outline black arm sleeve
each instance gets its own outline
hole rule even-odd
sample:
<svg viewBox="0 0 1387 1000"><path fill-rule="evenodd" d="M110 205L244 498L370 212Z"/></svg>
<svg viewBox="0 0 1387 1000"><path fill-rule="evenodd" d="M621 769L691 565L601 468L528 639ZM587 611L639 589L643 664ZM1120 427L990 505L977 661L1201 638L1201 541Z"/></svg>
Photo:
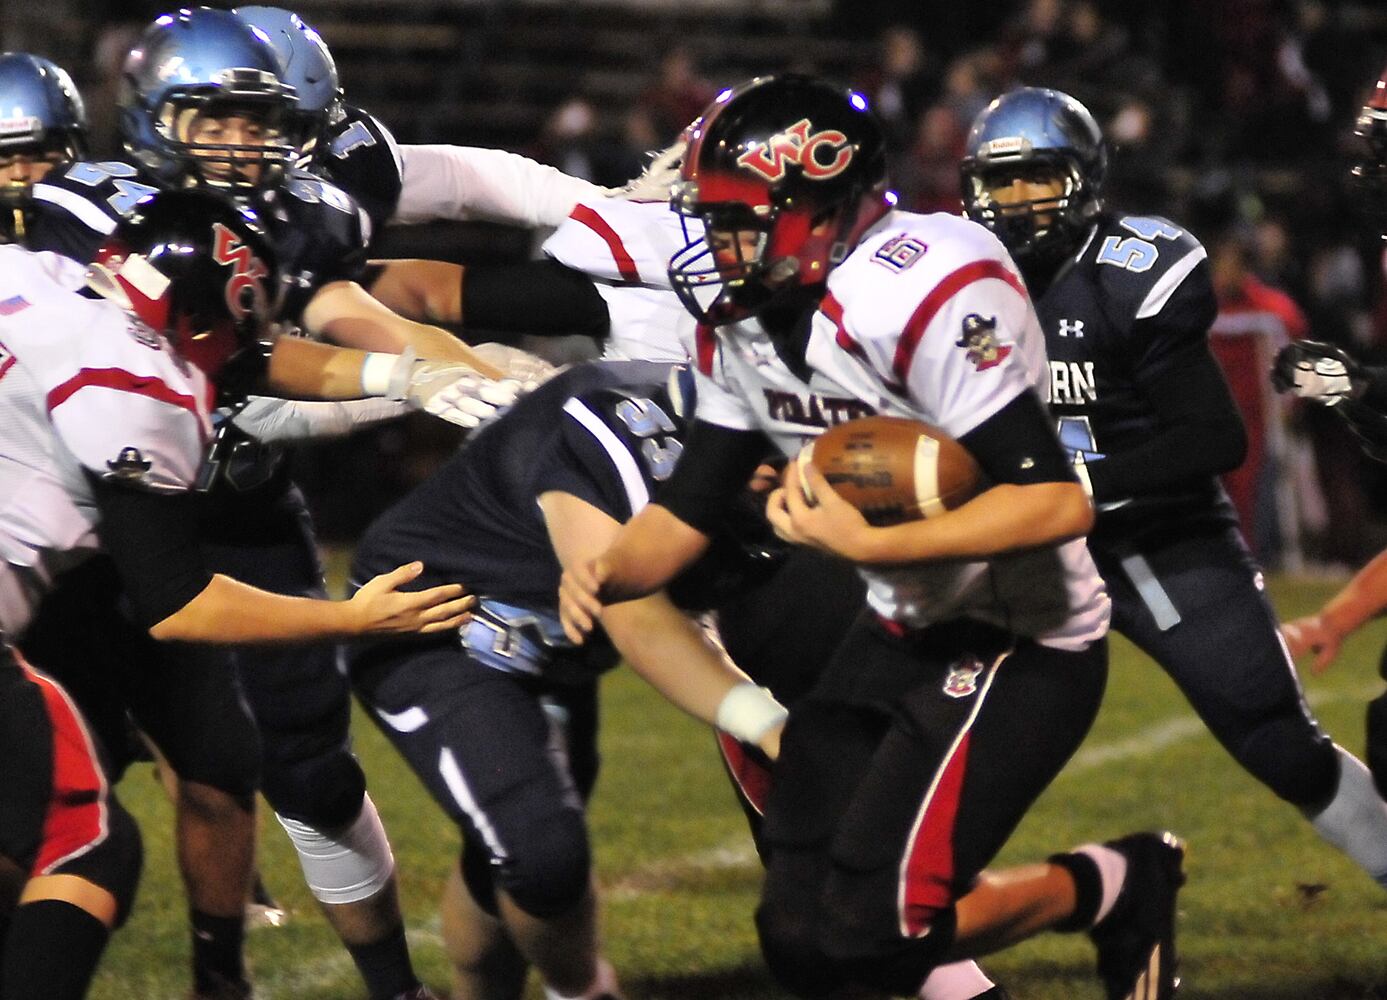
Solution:
<svg viewBox="0 0 1387 1000"><path fill-rule="evenodd" d="M1140 386L1158 419L1158 429L1139 445L1086 465L1097 503L1123 499L1199 477L1217 475L1238 467L1246 457L1247 434L1222 371L1203 340L1170 357L1152 379Z"/></svg>
<svg viewBox="0 0 1387 1000"><path fill-rule="evenodd" d="M609 316L606 303L591 278L581 272L547 258L514 265L469 265L464 272L462 288L462 312L464 324L469 328L558 336L578 334L604 339L609 329Z"/></svg>
<svg viewBox="0 0 1387 1000"><path fill-rule="evenodd" d="M1054 431L1052 421L1035 391L1027 390L1016 397L999 411L958 439L976 460L991 482L1024 485L1047 482L1078 482Z"/></svg>
<svg viewBox="0 0 1387 1000"><path fill-rule="evenodd" d="M197 497L191 494L158 494L113 483L88 473L101 517L97 530L103 549L111 556L131 601L137 622L147 629L177 612L207 587L213 577L203 559L197 523Z"/></svg>
<svg viewBox="0 0 1387 1000"><path fill-rule="evenodd" d="M705 534L713 535L722 517L746 486L751 475L773 448L763 432L730 429L695 419L673 472L660 489L654 500L681 520Z"/></svg>

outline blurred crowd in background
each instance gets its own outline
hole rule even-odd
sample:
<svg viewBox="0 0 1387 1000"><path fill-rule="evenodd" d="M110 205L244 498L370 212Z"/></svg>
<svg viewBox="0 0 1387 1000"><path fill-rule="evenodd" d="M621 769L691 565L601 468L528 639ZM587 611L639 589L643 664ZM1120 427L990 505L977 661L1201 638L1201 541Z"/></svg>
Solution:
<svg viewBox="0 0 1387 1000"><path fill-rule="evenodd" d="M971 120L997 94L1019 84L1059 87L1086 103L1104 128L1113 152L1106 199L1124 209L1169 217L1198 236L1209 251L1222 307L1212 338L1250 428L1249 462L1227 482L1258 555L1271 567L1359 563L1387 544L1387 468L1367 460L1330 410L1295 406L1272 395L1266 376L1272 354L1288 336L1340 343L1368 362L1387 363L1387 271L1382 242L1358 219L1347 175L1356 112L1387 62L1387 5L1378 0L1184 0L1134 4L1121 0L909 0L767 0L689 5L529 0L385 0L372 4L308 0L298 8L336 52L349 100L374 112L403 139L507 147L600 183L617 186L640 170L649 151L669 144L720 88L762 70L805 69L841 77L863 90L890 131L895 182L904 207L921 211L960 211L957 165ZM5 48L29 48L66 62L87 94L97 136L110 138L120 60L139 28L168 5L137 0L70 0L65 35L54 27L64 0L55 0L42 29L13 11L2 20ZM320 493L354 498L351 507L321 507L324 534L347 538L454 443L446 431L412 426L374 432L375 448L321 446L301 458L303 480L352 490ZM538 244L527 236L480 225L463 231L386 233L385 252L463 260L531 253Z"/></svg>

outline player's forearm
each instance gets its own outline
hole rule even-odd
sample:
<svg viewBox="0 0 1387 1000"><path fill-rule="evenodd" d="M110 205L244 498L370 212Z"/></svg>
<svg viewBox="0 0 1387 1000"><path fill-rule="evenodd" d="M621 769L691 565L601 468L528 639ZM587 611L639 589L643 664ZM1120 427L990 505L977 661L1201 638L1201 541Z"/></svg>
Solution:
<svg viewBox="0 0 1387 1000"><path fill-rule="evenodd" d="M363 628L357 613L350 603L279 595L246 585L218 573L199 594L181 608L150 628L150 635L162 641L204 642L228 645L254 643L275 644L340 640L360 634Z"/></svg>
<svg viewBox="0 0 1387 1000"><path fill-rule="evenodd" d="M694 623L660 592L648 597L611 606L603 611L602 625L628 665L675 706L710 725L715 723L718 706L731 688L749 680L726 656L713 647Z"/></svg>
<svg viewBox="0 0 1387 1000"><path fill-rule="evenodd" d="M1024 485L998 484L962 506L939 517L882 528L868 528L852 556L855 562L884 565L951 559L981 560L1004 554L1060 543L1085 535L1093 526L1093 507L1079 484L1064 482L1049 482Z"/></svg>
<svg viewBox="0 0 1387 1000"><path fill-rule="evenodd" d="M773 758L778 752L778 731L785 712L765 690L756 688L749 678L703 634L702 630L661 593L610 607L604 610L601 623L629 666L673 705L701 721L728 731L739 739L759 743ZM727 711L734 701L738 707Z"/></svg>
<svg viewBox="0 0 1387 1000"><path fill-rule="evenodd" d="M356 399L368 395L363 388L362 372L368 352L324 344L297 337L280 337L274 344L266 379L266 393L287 398L329 400Z"/></svg>
<svg viewBox="0 0 1387 1000"><path fill-rule="evenodd" d="M1379 554L1357 573L1347 585L1327 602L1320 613L1321 619L1327 627L1342 636L1348 635L1387 609L1387 551Z"/></svg>
<svg viewBox="0 0 1387 1000"><path fill-rule="evenodd" d="M708 536L687 524L658 504L650 504L622 528L612 545L601 558L608 570L599 597L607 604L641 598L655 593L703 554L709 543Z"/></svg>
<svg viewBox="0 0 1387 1000"><path fill-rule="evenodd" d="M479 358L464 344L445 330L410 320L396 314L354 282L333 282L320 290L306 308L303 316L305 328L342 346L375 352L400 353L411 346L424 359L463 362L489 379L501 378L502 373Z"/></svg>
<svg viewBox="0 0 1387 1000"><path fill-rule="evenodd" d="M396 313L409 319L426 322L458 324L462 322L462 284L465 272L461 265L440 261L402 260L373 261L372 266L377 269L377 275L368 288L371 296Z"/></svg>

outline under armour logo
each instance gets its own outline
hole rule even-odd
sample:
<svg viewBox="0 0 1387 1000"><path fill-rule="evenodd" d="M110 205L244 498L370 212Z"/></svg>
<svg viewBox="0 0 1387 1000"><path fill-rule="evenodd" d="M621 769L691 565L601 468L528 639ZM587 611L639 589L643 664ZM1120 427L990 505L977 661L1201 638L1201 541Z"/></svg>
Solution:
<svg viewBox="0 0 1387 1000"><path fill-rule="evenodd" d="M1078 320L1060 319L1058 334L1062 337L1067 337L1072 336L1076 338L1083 338L1084 320Z"/></svg>

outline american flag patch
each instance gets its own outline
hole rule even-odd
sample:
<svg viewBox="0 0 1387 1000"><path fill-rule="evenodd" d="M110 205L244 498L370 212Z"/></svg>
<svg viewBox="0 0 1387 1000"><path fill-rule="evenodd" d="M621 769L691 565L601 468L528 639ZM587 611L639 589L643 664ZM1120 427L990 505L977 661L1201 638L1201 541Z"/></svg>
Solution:
<svg viewBox="0 0 1387 1000"><path fill-rule="evenodd" d="M0 301L0 316L9 316L30 307L31 303L19 294L10 298Z"/></svg>

